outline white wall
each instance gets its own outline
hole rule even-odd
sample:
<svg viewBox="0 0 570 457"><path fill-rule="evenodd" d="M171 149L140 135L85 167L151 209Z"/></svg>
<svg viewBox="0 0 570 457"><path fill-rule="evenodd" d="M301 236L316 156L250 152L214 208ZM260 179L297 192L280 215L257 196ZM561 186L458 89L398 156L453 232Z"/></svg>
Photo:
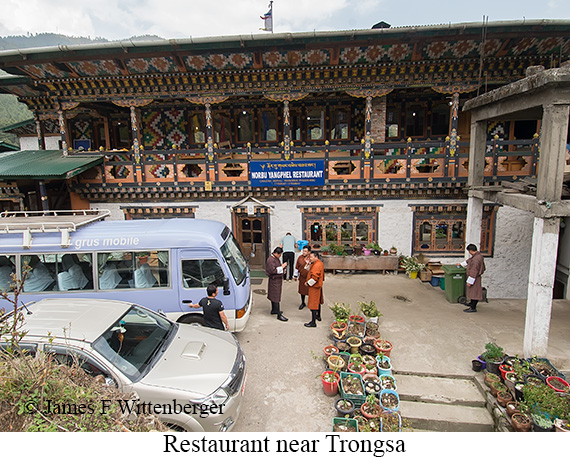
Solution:
<svg viewBox="0 0 570 457"><path fill-rule="evenodd" d="M39 150L39 142L37 136L27 136L25 137L19 137L20 146L20 150ZM59 142L61 138L60 134L55 136L44 136L45 142L46 150L56 150L60 149Z"/></svg>
<svg viewBox="0 0 570 457"><path fill-rule="evenodd" d="M500 207L497 212L494 243L494 256L485 258L487 270L483 278L483 284L488 290L488 298L526 298L528 281L533 222L532 214L508 207ZM421 200L390 200L381 202L378 219L378 241L384 250L396 245L399 253L406 255L411 255L413 231L413 214L409 204L433 204L433 201ZM277 201L264 203L271 205L271 213L269 219L270 238L268 246L269 251L278 246L283 236L289 231L297 239L303 239L302 218L299 206L315 205L336 206L349 203L337 201ZM230 208L233 202L188 202L189 205L198 207L195 212L196 218L216 220L222 222L231 227L232 219ZM125 217L120 207L126 205L119 203L99 203L90 205L94 209L110 209L112 220L121 220ZM432 261L439 261L443 264L454 264L463 259L463 255L441 257L427 256ZM349 205L358 206L370 205L371 201L351 201ZM181 202L153 203L162 206L180 206ZM129 206L153 205L152 203L128 203ZM439 203L444 204L459 203L454 200Z"/></svg>

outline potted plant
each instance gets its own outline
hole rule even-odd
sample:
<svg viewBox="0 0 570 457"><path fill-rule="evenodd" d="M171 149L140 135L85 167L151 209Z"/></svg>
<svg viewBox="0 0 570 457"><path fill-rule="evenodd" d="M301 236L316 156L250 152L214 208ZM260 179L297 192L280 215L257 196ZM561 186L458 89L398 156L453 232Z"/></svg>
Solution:
<svg viewBox="0 0 570 457"><path fill-rule="evenodd" d="M385 375L391 375L392 366L391 365L390 359L386 356L381 353L377 355L377 362L378 372L380 376Z"/></svg>
<svg viewBox="0 0 570 457"><path fill-rule="evenodd" d="M349 336L356 336L362 339L365 335L365 327L364 323L356 322L349 322L349 326L347 332ZM353 316L351 316L351 320Z"/></svg>
<svg viewBox="0 0 570 457"><path fill-rule="evenodd" d="M350 305L346 305L343 303L336 302L328 308L332 311L335 321L339 323L344 323L347 325L348 320L351 314Z"/></svg>
<svg viewBox="0 0 570 457"><path fill-rule="evenodd" d="M334 405L337 412L337 416L344 417L349 417L353 416L355 409L355 405L353 401L349 399L343 398L337 399Z"/></svg>
<svg viewBox="0 0 570 457"><path fill-rule="evenodd" d="M383 411L381 414L382 427L381 430L383 432L400 432L402 427L400 414L393 412L387 411Z"/></svg>
<svg viewBox="0 0 570 457"><path fill-rule="evenodd" d="M402 265L408 275L413 279L417 278L417 274L425 268L425 264L419 263L414 257L408 256L410 257L404 257L403 262L402 260Z"/></svg>
<svg viewBox="0 0 570 457"><path fill-rule="evenodd" d="M361 411L362 415L368 419L368 420L380 417L382 409L378 402L378 398L375 395L371 394L366 397L366 400L361 407Z"/></svg>
<svg viewBox="0 0 570 457"><path fill-rule="evenodd" d="M519 402L515 401L511 401L506 404L505 408L508 416L511 417L514 413L519 412L520 412L519 407Z"/></svg>
<svg viewBox="0 0 570 457"><path fill-rule="evenodd" d="M384 375L380 376L380 384L382 388L382 389L386 389L397 390L396 382L394 377L390 375Z"/></svg>
<svg viewBox="0 0 570 457"><path fill-rule="evenodd" d="M372 322L377 323L379 318L383 315L379 311L374 301L366 302L359 301L358 304L362 313L365 317L367 322Z"/></svg>
<svg viewBox="0 0 570 457"><path fill-rule="evenodd" d="M393 255L397 255L398 252L396 247L394 246L393 245L390 249L390 254Z"/></svg>
<svg viewBox="0 0 570 457"><path fill-rule="evenodd" d="M327 370L321 374L321 378L323 386L324 391L327 396L334 396L338 394L338 386L340 378L338 372L334 371Z"/></svg>
<svg viewBox="0 0 570 457"><path fill-rule="evenodd" d="M333 420L332 431L336 433L341 432L358 432L358 422L354 418L334 417Z"/></svg>
<svg viewBox="0 0 570 457"><path fill-rule="evenodd" d="M376 348L378 354L383 354L388 357L390 356L392 348L393 348L392 344L388 340L382 339L376 339L374 345Z"/></svg>
<svg viewBox="0 0 570 457"><path fill-rule="evenodd" d="M147 263L150 252L146 251L136 252L136 256L138 260L140 265Z"/></svg>
<svg viewBox="0 0 570 457"><path fill-rule="evenodd" d="M348 368L349 372L359 374L362 376L366 373L366 371L364 363L363 363L361 358L357 358L351 363L349 363Z"/></svg>
<svg viewBox="0 0 570 457"><path fill-rule="evenodd" d="M566 393L566 394L570 393L570 387L569 383L564 380L563 378L556 376L551 376L547 378L546 377L546 381L547 385L555 391L561 393Z"/></svg>
<svg viewBox="0 0 570 457"><path fill-rule="evenodd" d="M487 366L486 369L490 372L499 375L499 367L503 362L505 354L504 353L503 348L499 346L492 342L486 343L485 349L486 349L482 356L486 362Z"/></svg>
<svg viewBox="0 0 570 457"><path fill-rule="evenodd" d="M366 324L365 336L370 337L374 340L375 339L380 338L379 326L377 322L369 321Z"/></svg>
<svg viewBox="0 0 570 457"><path fill-rule="evenodd" d="M532 422L529 416L522 412L516 412L511 417L511 422L513 429L517 432L526 432L530 431L531 426Z"/></svg>
<svg viewBox="0 0 570 457"><path fill-rule="evenodd" d="M500 382L501 380L500 376L489 372L485 374L485 376L484 381L486 385L490 387L493 382Z"/></svg>
<svg viewBox="0 0 570 457"><path fill-rule="evenodd" d="M338 372L342 370L346 365L346 363L344 359L338 354L332 354L327 358L327 362L330 370L333 371Z"/></svg>
<svg viewBox="0 0 570 457"><path fill-rule="evenodd" d="M350 352L354 354L357 353L362 343L361 339L355 336L352 336L347 339L347 342L350 346Z"/></svg>
<svg viewBox="0 0 570 457"><path fill-rule="evenodd" d="M498 392L501 391L505 392L507 391L507 387L500 381L495 381L490 385L490 389L491 393L494 397L497 397Z"/></svg>
<svg viewBox="0 0 570 457"><path fill-rule="evenodd" d="M533 432L551 432L554 427L553 421L549 418L543 415L535 413L531 413L531 419L533 423Z"/></svg>
<svg viewBox="0 0 570 457"><path fill-rule="evenodd" d="M400 402L398 393L396 391L389 389L385 389L381 391L380 398L380 402L383 408L393 412L397 412L399 408L399 402Z"/></svg>
<svg viewBox="0 0 570 457"><path fill-rule="evenodd" d="M513 400L513 398L511 394L505 390L501 390L497 392L497 401L501 407L506 407L507 403Z"/></svg>
<svg viewBox="0 0 570 457"><path fill-rule="evenodd" d="M555 425L556 432L570 432L570 421L558 418L554 420L554 427Z"/></svg>
<svg viewBox="0 0 570 457"><path fill-rule="evenodd" d="M338 348L338 347L335 346L331 344L332 345L327 345L323 350L324 355L328 358L328 356L333 355L331 354L336 353L340 352Z"/></svg>
<svg viewBox="0 0 570 457"><path fill-rule="evenodd" d="M378 395L382 389L381 384L375 381L367 380L368 381L364 381L365 394L368 395Z"/></svg>

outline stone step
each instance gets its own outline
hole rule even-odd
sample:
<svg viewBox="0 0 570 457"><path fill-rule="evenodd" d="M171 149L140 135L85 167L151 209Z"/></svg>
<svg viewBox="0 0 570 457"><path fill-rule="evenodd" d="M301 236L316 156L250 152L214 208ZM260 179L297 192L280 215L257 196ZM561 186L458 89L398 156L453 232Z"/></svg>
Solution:
<svg viewBox="0 0 570 457"><path fill-rule="evenodd" d="M445 432L494 432L494 422L486 408L436 403L429 403L410 401L400 401L400 412L403 418L410 422L412 427L416 429Z"/></svg>
<svg viewBox="0 0 570 457"><path fill-rule="evenodd" d="M474 382L470 379L431 376L411 374L395 374L396 382L399 396L402 401L411 401L477 407L485 407L485 398Z"/></svg>

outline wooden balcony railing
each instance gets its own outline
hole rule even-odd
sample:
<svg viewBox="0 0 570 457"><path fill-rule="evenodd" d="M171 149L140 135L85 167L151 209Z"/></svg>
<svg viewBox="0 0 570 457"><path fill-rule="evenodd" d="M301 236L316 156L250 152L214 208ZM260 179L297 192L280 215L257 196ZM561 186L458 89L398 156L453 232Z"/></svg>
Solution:
<svg viewBox="0 0 570 457"><path fill-rule="evenodd" d="M449 141L438 142L428 141L416 142L410 141L403 143L388 143L374 144L368 151L360 144L291 147L292 159L325 160L325 183L381 183L424 182L467 182L469 162L469 143L462 143L452 152ZM234 149L217 149L210 157L204 149L153 151L143 150L138 154L128 151L105 151L104 163L99 168L80 177L82 183L120 183L127 186L168 183L175 185L186 184L194 185L209 181L213 186L230 184L238 186L248 186L250 178L250 162L255 161L268 161L285 160L282 148L238 148ZM524 176L535 176L537 172L539 139L508 141L497 139L487 142L485 177L486 181L514 180ZM98 155L102 153L80 153Z"/></svg>

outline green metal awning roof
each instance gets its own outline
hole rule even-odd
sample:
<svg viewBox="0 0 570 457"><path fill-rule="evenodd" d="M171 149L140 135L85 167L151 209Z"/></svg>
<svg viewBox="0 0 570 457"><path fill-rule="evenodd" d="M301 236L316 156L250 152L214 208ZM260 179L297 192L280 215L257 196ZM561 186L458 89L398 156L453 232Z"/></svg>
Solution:
<svg viewBox="0 0 570 457"><path fill-rule="evenodd" d="M99 155L79 156L69 155L65 158L60 150L25 150L27 151L8 152L0 154L0 179L68 179L79 174L92 167L103 162L103 156Z"/></svg>

